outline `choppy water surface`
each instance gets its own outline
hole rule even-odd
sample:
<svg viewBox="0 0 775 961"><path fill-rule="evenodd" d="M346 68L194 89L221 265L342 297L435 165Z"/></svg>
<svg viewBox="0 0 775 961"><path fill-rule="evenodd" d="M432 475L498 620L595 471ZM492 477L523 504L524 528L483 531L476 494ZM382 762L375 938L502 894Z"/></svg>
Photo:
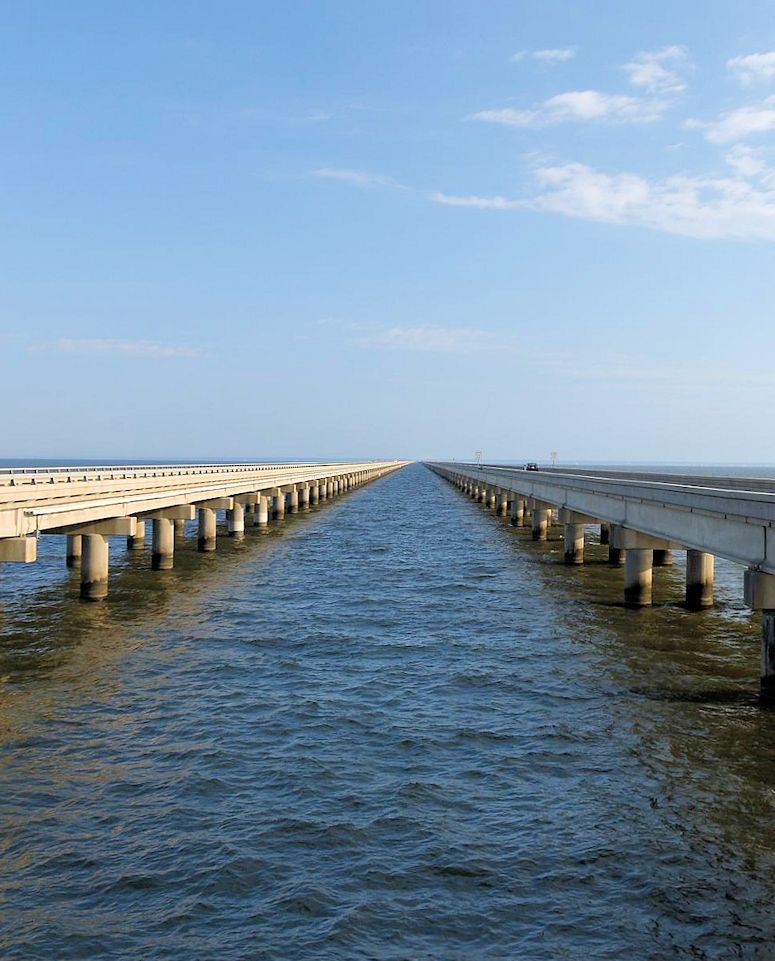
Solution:
<svg viewBox="0 0 775 961"><path fill-rule="evenodd" d="M76 578L62 569L63 542L44 538L38 566L3 568L0 590L1 725L0 730L0 955L5 959L423 959L768 959L775 956L775 715L757 706L758 626L742 606L741 571L719 562L716 610L694 615L681 609L682 565L656 570L656 607L632 612L620 606L622 572L603 564L604 548L592 546L584 569L563 567L559 528L548 545L533 545L528 531L512 529L418 465L238 542L221 538L216 556L197 555L191 534L170 572L149 572L147 559L113 548L111 598L104 606L78 603Z"/></svg>

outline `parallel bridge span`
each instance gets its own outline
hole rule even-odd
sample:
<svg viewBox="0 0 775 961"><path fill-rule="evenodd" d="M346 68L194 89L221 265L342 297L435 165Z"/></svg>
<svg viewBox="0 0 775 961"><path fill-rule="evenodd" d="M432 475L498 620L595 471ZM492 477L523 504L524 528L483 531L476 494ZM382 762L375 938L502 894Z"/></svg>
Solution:
<svg viewBox="0 0 775 961"><path fill-rule="evenodd" d="M564 528L565 561L569 564L583 563L586 527L599 523L602 543L609 543L609 562L624 565L624 601L634 608L651 605L653 565L670 563L674 549L687 551L686 604L695 609L713 606L714 556L719 556L744 566L744 600L753 609L762 611L762 691L775 697L775 481L769 479L624 471L543 469L537 471L494 465L436 462L425 465L477 500L510 519L518 527L530 520L534 539L544 540L555 509Z"/></svg>
<svg viewBox="0 0 775 961"><path fill-rule="evenodd" d="M98 601L108 595L108 536L123 535L130 550L145 547L145 522L152 523L152 568L165 570L173 566L175 538L187 520L198 518L198 547L202 552L216 549L216 511L225 510L229 534L237 537L245 531L246 520L256 526L267 525L271 517L277 518L307 508L407 465L405 461L369 461L348 463L162 465L10 469L0 473L0 561L29 563L37 559L37 539L42 533L67 536L67 564L81 567L81 598Z"/></svg>

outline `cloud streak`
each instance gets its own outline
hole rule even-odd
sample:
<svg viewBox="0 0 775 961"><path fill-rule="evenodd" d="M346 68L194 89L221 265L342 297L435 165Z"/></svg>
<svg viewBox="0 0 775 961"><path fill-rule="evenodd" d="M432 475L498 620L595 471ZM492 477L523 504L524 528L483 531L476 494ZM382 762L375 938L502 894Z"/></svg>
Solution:
<svg viewBox="0 0 775 961"><path fill-rule="evenodd" d="M355 340L356 345L361 347L388 350L454 354L463 354L501 350L508 346L496 334L479 328L467 328L436 326L395 326L383 331Z"/></svg>
<svg viewBox="0 0 775 961"><path fill-rule="evenodd" d="M457 196L438 193L430 196L435 202L453 206L500 210L549 212L573 218L613 224L639 226L679 235L707 239L775 240L775 188L768 168L763 167L759 158L751 157L749 169L760 177L758 183L739 175L726 177L697 177L678 175L661 179L650 179L634 173L607 173L578 162L539 167L534 171L538 190L526 199L512 199L499 196Z"/></svg>
<svg viewBox="0 0 775 961"><path fill-rule="evenodd" d="M558 94L529 109L500 108L480 111L470 115L467 119L525 128L550 126L568 122L648 123L658 120L668 105L665 100L642 98L619 94L608 94L593 90L579 90Z"/></svg>
<svg viewBox="0 0 775 961"><path fill-rule="evenodd" d="M705 138L711 143L724 144L744 139L750 136L769 132L775 129L775 94L754 104L750 104L724 113L714 122L705 122L694 119L688 120L685 125L690 128L703 130Z"/></svg>
<svg viewBox="0 0 775 961"><path fill-rule="evenodd" d="M756 82L769 81L775 78L775 51L763 52L730 58L727 62L727 68L734 74L741 84L747 86Z"/></svg>
<svg viewBox="0 0 775 961"><path fill-rule="evenodd" d="M350 184L359 188L372 187L382 187L402 189L407 188L392 177L376 173L354 169L342 168L329 168L325 167L311 170L310 175L317 178L328 179Z"/></svg>
<svg viewBox="0 0 775 961"><path fill-rule="evenodd" d="M670 45L654 51L640 53L623 66L631 84L655 95L678 95L686 89L686 76L693 68L687 47L679 45Z"/></svg>
<svg viewBox="0 0 775 961"><path fill-rule="evenodd" d="M544 63L553 64L566 62L576 57L577 47L565 47L563 48L553 48L534 50L520 50L511 57L511 62L522 62L528 59Z"/></svg>

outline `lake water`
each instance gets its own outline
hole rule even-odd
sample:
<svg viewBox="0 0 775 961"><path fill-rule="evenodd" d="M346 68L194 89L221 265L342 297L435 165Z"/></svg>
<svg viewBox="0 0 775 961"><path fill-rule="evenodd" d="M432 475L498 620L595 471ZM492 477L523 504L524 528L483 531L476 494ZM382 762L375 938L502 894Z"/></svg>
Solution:
<svg viewBox="0 0 775 961"><path fill-rule="evenodd" d="M621 605L623 573L605 564L606 549L591 543L585 567L565 568L559 526L545 545L488 512L418 464L237 541L222 536L215 555L197 554L192 524L171 572L150 572L148 554L126 553L116 538L111 552L111 598L100 606L77 601L77 574L64 570L63 539L43 538L37 565L3 567L0 579L0 956L4 959L221 959L445 961L575 959L772 959L775 951L775 713L758 706L758 621L742 604L742 570L718 561L715 610L697 614L682 609L683 564L655 570L655 607L629 611Z"/></svg>

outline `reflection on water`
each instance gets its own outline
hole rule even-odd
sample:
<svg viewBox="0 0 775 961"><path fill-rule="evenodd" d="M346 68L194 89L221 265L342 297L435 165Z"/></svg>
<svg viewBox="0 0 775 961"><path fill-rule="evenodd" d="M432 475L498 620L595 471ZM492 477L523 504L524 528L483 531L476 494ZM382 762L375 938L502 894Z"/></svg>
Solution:
<svg viewBox="0 0 775 961"><path fill-rule="evenodd" d="M418 465L238 542L222 537L215 555L197 554L193 536L178 546L174 571L150 572L148 556L126 553L113 542L110 602L91 606L77 601L77 575L63 569L63 543L46 537L38 566L4 568L0 580L0 812L0 952L4 958L448 959L773 958L775 714L758 706L758 623L742 605L742 572L718 561L715 610L697 614L683 609L683 564L655 570L655 607L635 612L620 604L623 572L605 564L606 548L591 544L584 567L565 568L559 527L545 545L491 515Z"/></svg>

